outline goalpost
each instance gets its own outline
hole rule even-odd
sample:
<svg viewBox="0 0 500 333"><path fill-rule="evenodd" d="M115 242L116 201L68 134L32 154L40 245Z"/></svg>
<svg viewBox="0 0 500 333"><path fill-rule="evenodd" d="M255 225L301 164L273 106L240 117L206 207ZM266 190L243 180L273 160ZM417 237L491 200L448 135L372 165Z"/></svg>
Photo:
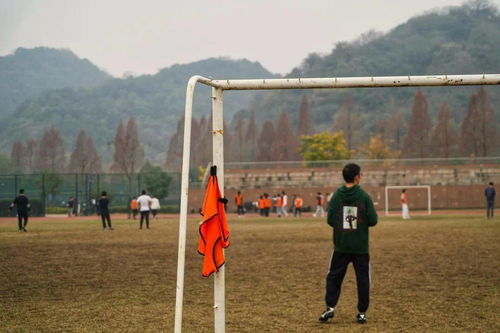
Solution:
<svg viewBox="0 0 500 333"><path fill-rule="evenodd" d="M315 89L397 87L440 86L491 85L500 85L500 74L481 74L479 75L449 75L407 76L363 77L329 78L294 78L272 79L232 80L215 80L200 76L192 76L188 81L186 95L183 152L179 230L178 260L176 294L175 323L174 329L175 333L182 333L182 323L185 257L188 193L188 183L190 152L192 109L195 84L200 83L212 87L213 145L213 165L217 165L217 173L221 194L224 195L223 122L223 91L228 90L292 89ZM215 332L220 333L225 332L225 288L224 284L225 266L221 266L219 273L214 273L214 320Z"/></svg>
<svg viewBox="0 0 500 333"><path fill-rule="evenodd" d="M429 185L409 185L407 186L386 186L385 189L385 215L388 216L389 214L389 205L388 194L389 190L394 189L403 189L420 188L427 189L427 199L428 197L427 203L427 207L428 215L431 215L432 210L431 209L431 186Z"/></svg>

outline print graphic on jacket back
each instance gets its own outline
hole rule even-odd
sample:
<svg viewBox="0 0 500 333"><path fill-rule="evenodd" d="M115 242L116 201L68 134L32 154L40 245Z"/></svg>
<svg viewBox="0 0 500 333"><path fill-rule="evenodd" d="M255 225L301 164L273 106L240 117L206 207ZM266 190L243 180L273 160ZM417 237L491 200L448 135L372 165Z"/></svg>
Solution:
<svg viewBox="0 0 500 333"><path fill-rule="evenodd" d="M357 228L358 212L358 207L354 206L344 206L343 209L343 229L346 230L356 230Z"/></svg>

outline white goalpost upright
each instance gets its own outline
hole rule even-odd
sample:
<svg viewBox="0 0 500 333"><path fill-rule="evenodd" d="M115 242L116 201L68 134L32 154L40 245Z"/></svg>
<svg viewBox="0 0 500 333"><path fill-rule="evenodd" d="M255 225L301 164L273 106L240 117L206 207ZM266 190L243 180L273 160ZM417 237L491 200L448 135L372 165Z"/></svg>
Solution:
<svg viewBox="0 0 500 333"><path fill-rule="evenodd" d="M181 333L182 326L186 233L188 204L189 170L191 131L192 111L194 91L196 83L201 83L212 87L213 143L213 165L217 165L217 175L222 196L224 192L223 125L223 90L298 89L318 89L394 87L445 86L490 85L500 85L500 74L480 74L478 75L438 75L416 76L353 77L337 78L295 78L273 79L231 80L216 80L198 76L191 77L188 82L186 95L183 152L181 186L181 196L179 226L178 258L174 333ZM216 333L225 332L225 291L224 286L225 270L223 265L219 272L214 274L214 313L215 317L214 324Z"/></svg>
<svg viewBox="0 0 500 333"><path fill-rule="evenodd" d="M431 186L429 185L415 185L401 186L397 185L399 186L386 186L385 189L385 215L388 216L389 214L389 205L388 194L389 190L394 189L405 189L418 188L422 188L427 190L427 207L428 215L431 215L432 211L431 204Z"/></svg>

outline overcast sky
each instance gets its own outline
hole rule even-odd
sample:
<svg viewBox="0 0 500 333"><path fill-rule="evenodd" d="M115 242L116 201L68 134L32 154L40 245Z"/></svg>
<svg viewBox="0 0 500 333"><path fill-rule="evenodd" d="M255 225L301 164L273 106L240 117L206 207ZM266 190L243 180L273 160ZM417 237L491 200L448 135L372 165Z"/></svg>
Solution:
<svg viewBox="0 0 500 333"><path fill-rule="evenodd" d="M276 73L286 73L299 64L311 52L328 53L338 41L350 40L371 29L385 32L413 16L432 9L462 4L464 0L352 0L348 1L334 0L187 0L140 0L0 0L0 55L10 54L18 47L28 47L44 46L70 49L82 58L86 58L115 76L120 76L127 71L134 74L155 73L159 69L177 63L186 63L211 57L226 56L258 61L269 70ZM500 0L494 0L496 4L500 4Z"/></svg>

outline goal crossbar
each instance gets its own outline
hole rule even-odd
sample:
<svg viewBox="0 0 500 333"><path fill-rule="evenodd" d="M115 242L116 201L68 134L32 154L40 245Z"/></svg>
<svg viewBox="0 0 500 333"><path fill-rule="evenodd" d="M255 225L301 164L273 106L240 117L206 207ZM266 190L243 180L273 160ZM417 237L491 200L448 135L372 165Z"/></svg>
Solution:
<svg viewBox="0 0 500 333"><path fill-rule="evenodd" d="M251 90L284 89L369 88L394 87L452 86L485 85L500 85L500 74L477 74L473 75L437 75L415 76L388 76L358 77L304 78L264 79L238 80L217 80L196 75L190 78L187 85L184 119L184 134L182 168L181 187L177 276L174 333L182 332L182 321L186 236L188 201L189 169L193 97L196 84L201 83L212 87L212 106L213 160L212 164L217 166L217 175L222 196L224 192L223 125L223 90ZM214 324L216 333L225 332L225 300L224 281L225 267L222 265L219 272L214 274Z"/></svg>

